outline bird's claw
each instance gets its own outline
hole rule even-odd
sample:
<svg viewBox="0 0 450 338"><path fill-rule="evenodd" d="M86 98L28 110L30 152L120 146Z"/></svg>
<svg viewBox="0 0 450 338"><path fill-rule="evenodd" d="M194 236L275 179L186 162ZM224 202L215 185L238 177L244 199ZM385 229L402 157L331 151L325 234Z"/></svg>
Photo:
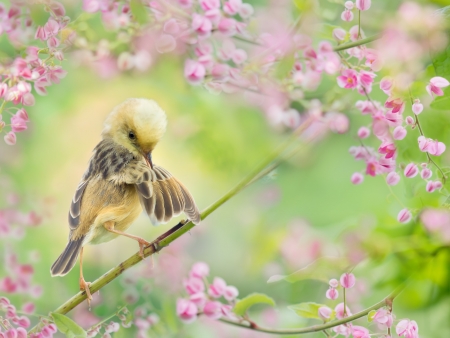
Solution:
<svg viewBox="0 0 450 338"><path fill-rule="evenodd" d="M143 259L145 259L144 252L145 247L149 246L151 243L143 239L139 239L138 241L139 245L139 256Z"/></svg>
<svg viewBox="0 0 450 338"><path fill-rule="evenodd" d="M93 298L90 291L90 287L91 283L90 282L86 282L83 278L80 278L80 289L81 291L85 291L86 293L87 301L90 309L90 303Z"/></svg>

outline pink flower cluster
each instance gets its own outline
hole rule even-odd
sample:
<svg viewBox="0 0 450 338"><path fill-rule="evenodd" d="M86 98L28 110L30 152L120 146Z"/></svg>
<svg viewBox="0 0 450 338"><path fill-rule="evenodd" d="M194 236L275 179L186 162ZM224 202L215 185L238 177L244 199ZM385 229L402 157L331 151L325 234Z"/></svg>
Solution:
<svg viewBox="0 0 450 338"><path fill-rule="evenodd" d="M189 273L189 277L185 279L183 284L190 298L178 298L176 309L177 314L181 320L187 323L194 322L198 315L203 314L209 318L214 319L218 319L222 317L227 317L234 318L231 311L238 294L236 287L229 285L220 277L215 277L212 284L209 285L206 291L205 280L209 273L209 269L208 265L202 262L196 262ZM218 300L223 297L227 301L226 305Z"/></svg>
<svg viewBox="0 0 450 338"><path fill-rule="evenodd" d="M61 31L67 24L69 20L65 15L64 7L59 2L50 1L45 5L51 16L45 25L33 28L28 7L13 3L8 11L0 3L0 35L5 32L11 41L18 42L18 34L22 37L21 42L27 47L25 57L18 56L10 62L1 65L2 69L2 75L0 75L0 132L8 125L11 129L3 138L8 145L14 145L16 141L16 133L26 130L29 120L28 115L23 107L13 114L16 105L31 106L36 102L32 90L32 85L38 95L46 95L48 86L59 83L61 78L65 77L66 73L61 67L52 63L52 58L61 61L65 58L62 50L63 46L61 42ZM33 40L29 33L35 30L34 40L46 41L47 47L38 47L38 42ZM4 112L9 112L12 116L9 125L2 117ZM65 38L64 45L69 45L73 39L73 33ZM39 58L44 54L49 56L45 59ZM22 27L26 27L25 31Z"/></svg>
<svg viewBox="0 0 450 338"><path fill-rule="evenodd" d="M147 311L145 307L139 307L135 309L134 314L134 320L133 322L137 329L138 329L138 333L137 337L140 338L144 338L148 337L147 332L150 328L159 322L159 317L157 314L153 313L147 313Z"/></svg>

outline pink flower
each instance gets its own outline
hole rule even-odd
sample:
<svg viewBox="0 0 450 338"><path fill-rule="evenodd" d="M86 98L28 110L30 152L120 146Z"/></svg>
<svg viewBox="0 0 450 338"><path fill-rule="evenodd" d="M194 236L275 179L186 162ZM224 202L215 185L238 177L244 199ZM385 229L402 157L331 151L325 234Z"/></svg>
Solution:
<svg viewBox="0 0 450 338"><path fill-rule="evenodd" d="M357 79L358 74L355 70L351 69L345 69L341 72L341 76L337 77L338 85L342 88L353 89L357 87L358 83L358 77Z"/></svg>
<svg viewBox="0 0 450 338"><path fill-rule="evenodd" d="M48 38L47 32L45 31L44 27L40 26L38 26L35 35L35 39L39 39L43 41L47 40Z"/></svg>
<svg viewBox="0 0 450 338"><path fill-rule="evenodd" d="M330 287L335 288L337 288L339 285L339 283L337 279L330 279L329 283Z"/></svg>
<svg viewBox="0 0 450 338"><path fill-rule="evenodd" d="M360 173L357 172L352 175L351 180L352 184L358 185L362 183L364 180L364 176Z"/></svg>
<svg viewBox="0 0 450 338"><path fill-rule="evenodd" d="M83 10L89 13L93 13L99 11L100 9L100 0L83 0Z"/></svg>
<svg viewBox="0 0 450 338"><path fill-rule="evenodd" d="M375 77L376 77L376 75L375 73L363 70L361 70L358 76L359 80L359 83L365 87L371 87Z"/></svg>
<svg viewBox="0 0 450 338"><path fill-rule="evenodd" d="M427 192L431 193L442 188L442 183L439 181L429 181L428 183L427 181L426 190Z"/></svg>
<svg viewBox="0 0 450 338"><path fill-rule="evenodd" d="M448 210L438 209L426 209L420 214L420 218L423 224L427 229L429 231L433 232L442 231L446 229L450 229L450 213Z"/></svg>
<svg viewBox="0 0 450 338"><path fill-rule="evenodd" d="M386 94L390 96L393 85L393 79L389 77L385 77L381 79L380 84L380 89Z"/></svg>
<svg viewBox="0 0 450 338"><path fill-rule="evenodd" d="M371 6L371 0L356 0L356 8L362 11L368 10Z"/></svg>
<svg viewBox="0 0 450 338"><path fill-rule="evenodd" d="M196 13L195 14L194 12L191 26L193 30L197 32L198 36L204 38L208 37L211 33L212 28L212 24L210 20L207 18Z"/></svg>
<svg viewBox="0 0 450 338"><path fill-rule="evenodd" d="M209 274L209 267L206 263L202 262L196 262L192 267L190 272L190 276L193 277L200 278L200 279L208 276Z"/></svg>
<svg viewBox="0 0 450 338"><path fill-rule="evenodd" d="M416 322L415 321L411 321L408 319L403 319L397 324L396 328L396 332L400 337L411 338L419 338L418 331L418 326Z"/></svg>
<svg viewBox="0 0 450 338"><path fill-rule="evenodd" d="M214 9L220 8L220 0L199 0L201 7L204 11L206 11Z"/></svg>
<svg viewBox="0 0 450 338"><path fill-rule="evenodd" d="M238 296L239 292L237 288L233 286L228 286L225 288L224 295L223 293L224 298L228 301L233 301Z"/></svg>
<svg viewBox="0 0 450 338"><path fill-rule="evenodd" d="M235 64L239 65L243 63L247 60L247 53L242 49L237 49L233 52L232 57L232 59Z"/></svg>
<svg viewBox="0 0 450 338"><path fill-rule="evenodd" d="M254 10L253 6L247 3L243 3L245 4L242 4L239 11L239 15L244 19L249 18L252 14L253 16Z"/></svg>
<svg viewBox="0 0 450 338"><path fill-rule="evenodd" d="M189 300L179 298L177 301L176 311L178 316L180 317L180 319L186 323L190 323L196 320L197 312L198 312L197 307L194 303Z"/></svg>
<svg viewBox="0 0 450 338"><path fill-rule="evenodd" d="M386 309L382 308L381 308L379 309L378 309L373 318L373 322L374 321L382 325L387 327L391 327L393 322L393 316L391 312Z"/></svg>
<svg viewBox="0 0 450 338"><path fill-rule="evenodd" d="M346 1L344 4L345 8L349 10L352 10L354 7L354 3L351 1Z"/></svg>
<svg viewBox="0 0 450 338"><path fill-rule="evenodd" d="M408 125L413 126L415 124L414 120L411 116L407 116L405 120L405 123Z"/></svg>
<svg viewBox="0 0 450 338"><path fill-rule="evenodd" d="M188 279L184 280L184 283L183 283L186 289L186 290L190 295L195 294L199 292L203 292L205 288L204 284L202 279L195 277L189 277Z"/></svg>
<svg viewBox="0 0 450 338"><path fill-rule="evenodd" d="M324 320L330 319L331 315L333 311L332 309L326 306L323 306L318 309L318 313L319 317L323 319Z"/></svg>
<svg viewBox="0 0 450 338"><path fill-rule="evenodd" d="M373 177L376 176L377 172L377 162L373 160L371 160L367 162L366 169L366 174L367 174Z"/></svg>
<svg viewBox="0 0 450 338"><path fill-rule="evenodd" d="M386 180L387 184L393 186L398 184L400 180L400 176L394 171L392 171L386 176Z"/></svg>
<svg viewBox="0 0 450 338"><path fill-rule="evenodd" d="M196 61L189 59L187 59L185 63L184 74L186 78L191 84L196 85L200 84L203 80L205 76L206 72L205 67L200 63Z"/></svg>
<svg viewBox="0 0 450 338"><path fill-rule="evenodd" d="M13 132L19 132L23 131L27 129L26 121L16 114L11 119L11 128Z"/></svg>
<svg viewBox="0 0 450 338"><path fill-rule="evenodd" d="M417 175L419 171L417 166L413 163L410 163L405 167L404 172L404 176L408 178L412 178L416 176Z"/></svg>
<svg viewBox="0 0 450 338"><path fill-rule="evenodd" d="M415 99L413 104L412 106L412 110L415 115L419 115L423 110L423 104L421 104L419 99Z"/></svg>
<svg viewBox="0 0 450 338"><path fill-rule="evenodd" d="M44 29L48 37L53 36L57 34L60 28L60 26L58 22L52 19L49 19L47 23L44 25Z"/></svg>
<svg viewBox="0 0 450 338"><path fill-rule="evenodd" d="M435 141L431 141L428 147L428 153L435 156L440 156L446 149L446 145L443 143L436 140Z"/></svg>
<svg viewBox="0 0 450 338"><path fill-rule="evenodd" d="M354 17L353 13L349 10L345 9L342 13L341 15L341 19L344 21L348 22L352 21Z"/></svg>
<svg viewBox="0 0 450 338"><path fill-rule="evenodd" d="M443 90L440 88L444 88L450 85L449 81L446 79L442 77L432 77L434 78L430 79L430 83L426 86L426 89L429 94L432 98L434 93L437 96L443 96L444 94Z"/></svg>
<svg viewBox="0 0 450 338"><path fill-rule="evenodd" d="M332 33L333 38L334 38L338 41L344 41L346 37L347 32L344 29L340 28L335 28Z"/></svg>
<svg viewBox="0 0 450 338"><path fill-rule="evenodd" d="M223 8L224 12L230 15L234 15L238 13L242 5L242 0L229 0L231 1L226 1L223 6Z"/></svg>
<svg viewBox="0 0 450 338"><path fill-rule="evenodd" d="M227 36L232 36L236 34L236 20L235 20L231 18L221 18L217 27L218 30L223 34Z"/></svg>
<svg viewBox="0 0 450 338"><path fill-rule="evenodd" d="M213 319L218 319L222 317L222 313L221 309L222 305L220 302L216 301L207 301L204 307L203 312L208 318Z"/></svg>
<svg viewBox="0 0 450 338"><path fill-rule="evenodd" d="M397 220L401 223L407 223L411 220L412 216L411 212L407 209L405 208L400 211L397 216Z"/></svg>
<svg viewBox="0 0 450 338"><path fill-rule="evenodd" d="M223 279L219 277L215 277L212 284L209 286L208 293L211 297L216 298L217 298L221 297L224 293L226 289L226 283Z"/></svg>
<svg viewBox="0 0 450 338"><path fill-rule="evenodd" d="M361 326L359 326L353 325L351 329L352 329L352 334L354 338L370 338L369 330Z"/></svg>
<svg viewBox="0 0 450 338"><path fill-rule="evenodd" d="M51 37L47 40L47 44L49 48L54 48L58 47L60 42L59 41L57 37L53 36Z"/></svg>
<svg viewBox="0 0 450 338"><path fill-rule="evenodd" d="M345 288L352 288L355 284L356 280L354 274L350 273L345 273L341 275L340 280L340 284Z"/></svg>
<svg viewBox="0 0 450 338"><path fill-rule="evenodd" d="M200 292L195 294L190 295L189 299L190 299L191 302L195 303L198 309L198 310L202 310L207 300L207 297L205 293L204 292Z"/></svg>
<svg viewBox="0 0 450 338"><path fill-rule="evenodd" d="M400 98L395 98L397 99L389 99L385 102L385 106L386 108L390 108L392 113L397 113L402 114L404 110L405 104Z"/></svg>
<svg viewBox="0 0 450 338"><path fill-rule="evenodd" d="M337 299L339 294L337 290L333 287L331 288L329 288L326 292L326 298L333 300Z"/></svg>
<svg viewBox="0 0 450 338"><path fill-rule="evenodd" d="M4 140L6 144L10 145L14 145L16 142L16 136L14 132L12 131L10 132L9 132L4 136Z"/></svg>
<svg viewBox="0 0 450 338"><path fill-rule="evenodd" d="M407 133L406 129L402 126L398 126L394 129L393 134L393 138L396 140L401 140L405 138L407 134Z"/></svg>
<svg viewBox="0 0 450 338"><path fill-rule="evenodd" d="M359 138L364 139L370 136L370 130L366 127L360 127L357 134Z"/></svg>
<svg viewBox="0 0 450 338"><path fill-rule="evenodd" d="M215 63L211 70L211 75L215 80L220 81L227 81L229 77L229 69L230 67L226 64L217 63L216 65Z"/></svg>
<svg viewBox="0 0 450 338"><path fill-rule="evenodd" d="M344 303L340 303L335 307L336 317L337 319L341 319L344 318L344 307ZM345 307L346 311L345 312L346 312L345 316L349 316L352 315L348 306Z"/></svg>
<svg viewBox="0 0 450 338"><path fill-rule="evenodd" d="M164 54L162 53L167 53L173 51L176 47L176 42L175 38L171 35L167 34L163 34L156 40L155 45L155 47L158 52Z"/></svg>

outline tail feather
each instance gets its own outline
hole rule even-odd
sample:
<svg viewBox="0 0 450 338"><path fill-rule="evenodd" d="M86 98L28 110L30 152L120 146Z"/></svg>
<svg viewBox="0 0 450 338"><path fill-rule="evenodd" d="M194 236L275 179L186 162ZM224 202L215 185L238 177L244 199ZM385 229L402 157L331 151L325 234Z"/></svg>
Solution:
<svg viewBox="0 0 450 338"><path fill-rule="evenodd" d="M76 262L81 249L83 244L84 236L76 240L70 240L63 252L53 264L51 268L51 276L64 276L72 269Z"/></svg>

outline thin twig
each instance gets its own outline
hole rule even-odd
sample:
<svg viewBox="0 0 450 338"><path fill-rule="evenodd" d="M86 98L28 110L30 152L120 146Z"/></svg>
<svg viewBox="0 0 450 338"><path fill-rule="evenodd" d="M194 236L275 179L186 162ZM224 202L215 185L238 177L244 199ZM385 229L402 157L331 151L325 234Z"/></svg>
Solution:
<svg viewBox="0 0 450 338"><path fill-rule="evenodd" d="M381 34L377 34L367 38L348 43L342 44L333 48L333 52L334 50L335 52L344 50L363 45L379 39L383 36Z"/></svg>

